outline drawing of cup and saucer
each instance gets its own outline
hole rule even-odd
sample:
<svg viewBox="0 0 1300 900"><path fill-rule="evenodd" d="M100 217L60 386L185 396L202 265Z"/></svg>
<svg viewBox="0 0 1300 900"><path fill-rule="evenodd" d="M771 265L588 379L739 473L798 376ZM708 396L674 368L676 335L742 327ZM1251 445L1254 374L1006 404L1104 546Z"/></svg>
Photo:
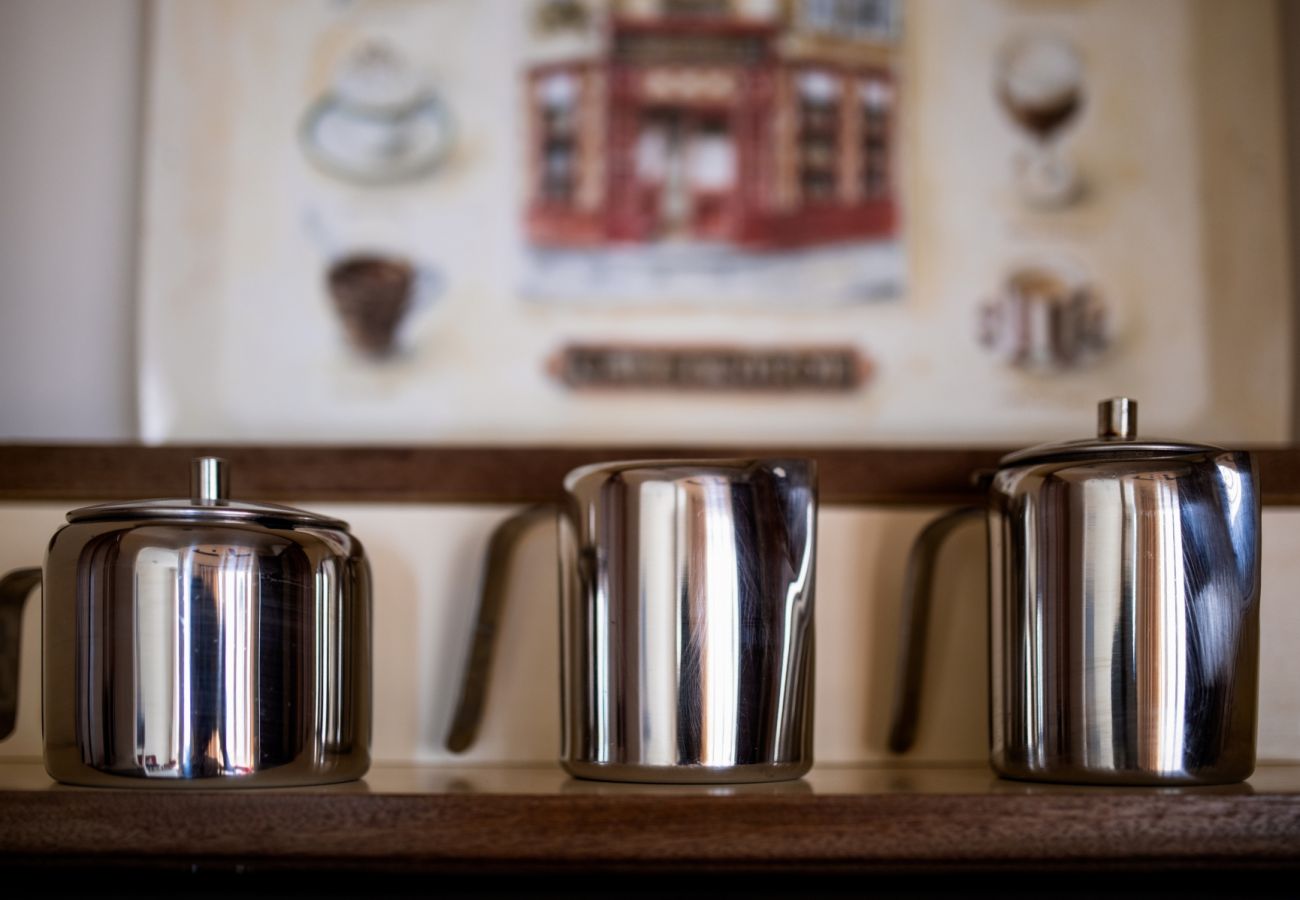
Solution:
<svg viewBox="0 0 1300 900"><path fill-rule="evenodd" d="M432 172L445 157L452 139L452 124L445 107L396 47L374 39L359 45L344 59L336 71L331 89L309 107L299 128L299 140L305 154L319 169L334 177L361 184L386 184L414 179Z"/></svg>

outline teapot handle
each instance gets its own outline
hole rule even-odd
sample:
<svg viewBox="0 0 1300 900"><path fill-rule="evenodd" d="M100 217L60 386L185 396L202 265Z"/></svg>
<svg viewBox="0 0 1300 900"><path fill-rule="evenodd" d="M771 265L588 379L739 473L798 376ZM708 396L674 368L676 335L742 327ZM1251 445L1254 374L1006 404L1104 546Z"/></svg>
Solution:
<svg viewBox="0 0 1300 900"><path fill-rule="evenodd" d="M444 742L447 749L459 754L469 748L476 738L486 697L498 626L504 606L510 561L515 554L521 539L532 526L542 519L556 516L556 506L549 502L528 507L498 524L490 537L484 562L476 618L452 723Z"/></svg>
<svg viewBox="0 0 1300 900"><path fill-rule="evenodd" d="M932 588L934 565L943 542L956 528L970 520L985 514L985 507L963 507L951 511L930 522L917 537L909 554L904 582L900 645L902 649L897 668L888 744L892 753L905 753L914 743L918 720L928 622L932 603Z"/></svg>
<svg viewBox="0 0 1300 900"><path fill-rule="evenodd" d="M23 610L32 590L42 582L42 570L38 568L21 568L6 574L0 581L0 740L7 739L14 730L17 711Z"/></svg>

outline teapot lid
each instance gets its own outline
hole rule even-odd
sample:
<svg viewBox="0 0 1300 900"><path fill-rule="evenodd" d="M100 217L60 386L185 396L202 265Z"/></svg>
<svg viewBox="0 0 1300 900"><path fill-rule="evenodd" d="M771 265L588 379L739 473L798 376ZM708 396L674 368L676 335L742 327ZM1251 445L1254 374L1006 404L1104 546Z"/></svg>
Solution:
<svg viewBox="0 0 1300 900"><path fill-rule="evenodd" d="M162 519L198 523L230 523L249 522L280 527L302 525L347 530L347 523L341 520L312 513L290 506L233 501L229 499L229 466L226 460L216 457L195 457L191 466L191 496L187 498L168 498L98 504L72 510L67 515L68 522L104 521L134 519Z"/></svg>
<svg viewBox="0 0 1300 900"><path fill-rule="evenodd" d="M1137 434L1137 401L1126 397L1115 397L1101 401L1098 406L1098 425L1096 438L1041 444L1007 454L999 460L1002 466L1057 460L1135 458L1213 452L1223 452L1224 448L1213 445L1161 439L1138 439Z"/></svg>

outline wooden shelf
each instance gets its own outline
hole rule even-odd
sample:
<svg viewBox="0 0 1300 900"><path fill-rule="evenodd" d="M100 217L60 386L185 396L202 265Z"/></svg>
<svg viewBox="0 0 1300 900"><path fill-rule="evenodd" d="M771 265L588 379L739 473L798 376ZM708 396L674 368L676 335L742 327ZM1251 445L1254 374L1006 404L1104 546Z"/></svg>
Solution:
<svg viewBox="0 0 1300 900"><path fill-rule="evenodd" d="M1074 869L1092 867L1292 868L1300 865L1300 766L1262 767L1248 784L1224 787L1165 789L1036 785L999 780L983 767L927 768L818 767L802 781L770 785L695 787L602 784L568 779L558 768L378 767L362 782L327 787L271 790L104 790L54 785L36 762L0 764L0 863L54 868L70 862L180 870L216 864L257 872L290 869L402 872L453 870L536 872L597 868L667 872L710 870L810 873Z"/></svg>
<svg viewBox="0 0 1300 900"><path fill-rule="evenodd" d="M205 445L179 446L0 444L0 501L91 501L187 495L190 457L209 452L231 460L235 496L261 500L453 503L526 503L557 499L565 473L581 465L615 459L750 456L807 456L818 460L821 502L830 504L943 505L977 502L981 496L973 480L975 473L995 468L1006 448L748 447L625 446L621 447L511 447L409 446L371 447ZM1300 446L1256 448L1264 504L1300 505Z"/></svg>

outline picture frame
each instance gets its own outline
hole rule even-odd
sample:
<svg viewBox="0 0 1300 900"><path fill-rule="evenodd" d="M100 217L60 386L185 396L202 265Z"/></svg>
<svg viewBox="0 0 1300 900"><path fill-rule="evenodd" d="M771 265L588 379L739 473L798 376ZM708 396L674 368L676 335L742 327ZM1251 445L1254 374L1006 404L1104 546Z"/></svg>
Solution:
<svg viewBox="0 0 1300 900"><path fill-rule="evenodd" d="M1018 443L1084 433L1095 401L1121 392L1143 401L1143 431L1208 440L1270 442L1291 436L1289 266L1276 9L1270 4L1071 2L982 0L957 7L921 0L899 5L895 163L905 289L896 298L844 300L795 279L778 299L721 300L695 288L627 299L596 289L540 299L528 290L529 81L532 29L551 4L316 2L268 5L231 0L186 4L154 3L145 155L139 351L141 435L146 442L537 443ZM351 52L376 40L398 48L437 96L444 136L423 179L362 185L326 173L302 148L301 128ZM1080 108L1059 139L1083 186L1077 199L1054 207L1028 202L1015 174L1028 140L998 97L999 53L1025 34L1060 38L1077 51L1085 80ZM342 260L400 261L413 299L384 356L361 353L331 292L330 271ZM828 389L789 360L848 348L854 353L845 387ZM816 16L817 2L703 3L697 15ZM595 350L596 370L633 374L584 386L565 380L567 348ZM641 1L619 8L653 18L669 7ZM701 384L664 380L664 371L709 373ZM1062 353L1052 333L1091 334ZM664 368L653 352L687 360ZM593 0L575 6L615 15Z"/></svg>

